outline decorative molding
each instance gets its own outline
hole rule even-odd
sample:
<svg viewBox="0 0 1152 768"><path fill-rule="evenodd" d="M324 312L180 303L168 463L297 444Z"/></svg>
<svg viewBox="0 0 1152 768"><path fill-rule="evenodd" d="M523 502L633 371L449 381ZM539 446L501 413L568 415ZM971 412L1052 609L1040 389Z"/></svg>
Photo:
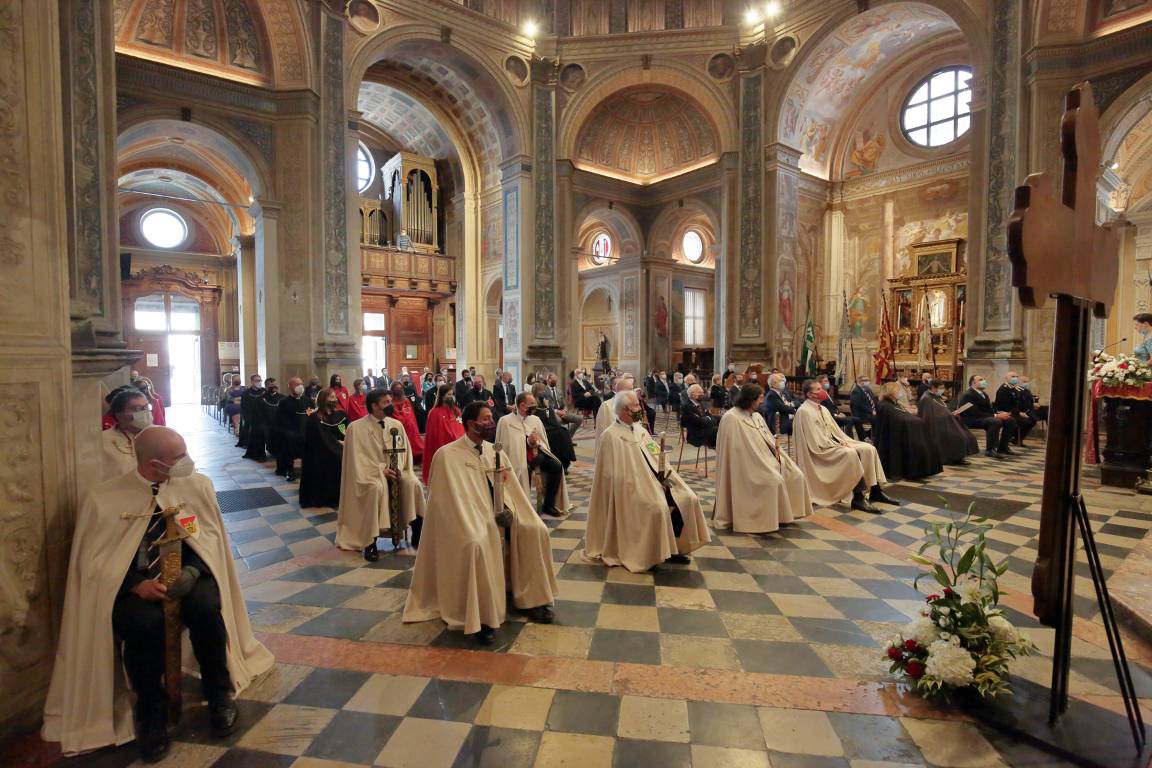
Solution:
<svg viewBox="0 0 1152 768"><path fill-rule="evenodd" d="M916 185L922 182L939 177L954 176L962 176L968 173L970 166L970 157L965 154L877 173L862 177L845 180L834 185L839 191L838 199L850 199L872 195L878 192Z"/></svg>
<svg viewBox="0 0 1152 768"><path fill-rule="evenodd" d="M1010 332L1012 324L1011 268L1007 254L1006 227L1011 208L1011 198L1018 177L1016 135L1018 128L1018 112L1021 99L1019 68L1016 63L1020 60L1020 4L1013 2L994 3L992 55L989 77L987 123L990 127L989 140L988 192L985 224L983 317L981 332Z"/></svg>
<svg viewBox="0 0 1152 768"><path fill-rule="evenodd" d="M520 262L520 219L519 186L514 184L504 189L502 209L503 219L503 288L505 292L519 290Z"/></svg>
<svg viewBox="0 0 1152 768"><path fill-rule="evenodd" d="M346 217L345 140L346 136L346 111L344 101L344 23L342 19L324 16L322 69L323 111L324 201L324 312L326 333L346 336L349 332L349 292Z"/></svg>
<svg viewBox="0 0 1152 768"><path fill-rule="evenodd" d="M0 265L7 270L25 266L26 259L24 226L20 222L26 221L25 211L28 204L28 188L30 180L27 168L23 114L27 107L24 85L26 74L24 59L22 19L18 18L19 5L0 6L0 72L4 72L4 79L0 81L0 179L3 183L4 194L0 195Z"/></svg>
<svg viewBox="0 0 1152 768"><path fill-rule="evenodd" d="M1149 73L1149 68L1146 64L1107 75L1093 78L1091 80L1094 99L1099 113L1103 114L1115 101L1121 94L1143 77Z"/></svg>
<svg viewBox="0 0 1152 768"><path fill-rule="evenodd" d="M639 324L639 278L635 276L627 276L622 279L621 312L623 325L621 339L622 357L633 359L639 355L637 344Z"/></svg>
<svg viewBox="0 0 1152 768"><path fill-rule="evenodd" d="M1152 57L1152 36L1149 32L1150 25L1146 23L1102 37L1075 44L1038 48L1028 51L1024 58L1025 74L1029 79L1043 73L1056 73L1064 71L1073 73L1087 69L1100 70L1130 61L1136 63ZM1004 9L997 8L998 15Z"/></svg>
<svg viewBox="0 0 1152 768"><path fill-rule="evenodd" d="M535 214L534 307L534 337L540 339L555 339L555 170L554 147L554 92L552 88L536 85L533 92L535 135Z"/></svg>
<svg viewBox="0 0 1152 768"><path fill-rule="evenodd" d="M226 121L244 135L259 152L271 168L274 164L274 153L273 130L271 126L267 124L254 122L238 118L231 118Z"/></svg>
<svg viewBox="0 0 1152 768"><path fill-rule="evenodd" d="M762 89L762 75L756 74L742 78L741 85L740 124L741 148L740 183L740 227L738 337L758 337L762 334L761 301L763 274L762 193L763 183L763 133L761 117Z"/></svg>

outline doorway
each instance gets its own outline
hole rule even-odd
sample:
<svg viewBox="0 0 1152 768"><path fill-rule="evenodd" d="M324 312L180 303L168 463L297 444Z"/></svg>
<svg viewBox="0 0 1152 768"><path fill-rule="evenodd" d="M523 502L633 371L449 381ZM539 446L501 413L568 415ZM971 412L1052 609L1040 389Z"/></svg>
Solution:
<svg viewBox="0 0 1152 768"><path fill-rule="evenodd" d="M145 354L135 367L141 375L151 380L157 392L167 404L195 404L201 401L202 370L201 349L201 306L196 300L177 293L155 292L136 298L133 302L131 326L126 334L131 345L141 350Z"/></svg>
<svg viewBox="0 0 1152 768"><path fill-rule="evenodd" d="M194 404L200 402L201 383L200 370L200 337L197 335L172 333L167 336L167 348L169 364L169 372L170 404Z"/></svg>

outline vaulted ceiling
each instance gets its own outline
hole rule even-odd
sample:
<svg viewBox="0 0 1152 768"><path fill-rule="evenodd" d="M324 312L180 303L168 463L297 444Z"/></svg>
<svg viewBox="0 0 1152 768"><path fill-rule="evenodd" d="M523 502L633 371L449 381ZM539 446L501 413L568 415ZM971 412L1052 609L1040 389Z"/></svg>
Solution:
<svg viewBox="0 0 1152 768"><path fill-rule="evenodd" d="M594 110L579 131L574 164L581 169L645 185L654 183L717 161L719 144L714 124L696 103L680 92L661 87L640 86L619 91L606 99Z"/></svg>

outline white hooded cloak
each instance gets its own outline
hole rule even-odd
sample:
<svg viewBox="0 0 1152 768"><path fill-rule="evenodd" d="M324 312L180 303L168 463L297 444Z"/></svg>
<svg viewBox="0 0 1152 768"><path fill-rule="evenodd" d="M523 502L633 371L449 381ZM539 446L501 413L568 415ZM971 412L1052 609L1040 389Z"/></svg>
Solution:
<svg viewBox="0 0 1152 768"><path fill-rule="evenodd" d="M825 407L813 400L806 400L796 413L793 424L793 438L798 464L806 479L814 502L823 505L835 504L849 496L863 477L867 488L887 480L876 449L870 444L849 438L840 428Z"/></svg>
<svg viewBox="0 0 1152 768"><path fill-rule="evenodd" d="M102 448L104 477L108 479L120 476L136 469L137 463L133 438L114 426L102 432Z"/></svg>
<svg viewBox="0 0 1152 768"><path fill-rule="evenodd" d="M643 427L618 421L603 433L597 455L588 516L585 557L611 565L623 565L630 571L639 573L663 562L674 554L687 554L710 542L710 535L698 497L668 464L670 491L685 524L679 539L674 534L670 510L663 488L655 473L659 468L659 445Z"/></svg>
<svg viewBox="0 0 1152 768"><path fill-rule="evenodd" d="M804 474L784 451L778 448L774 437L759 413L732 408L720 420L717 443L717 492L714 521L717 528L728 528L741 533L766 533L776 531L781 523L790 523L811 513L811 499Z"/></svg>
<svg viewBox="0 0 1152 768"><path fill-rule="evenodd" d="M613 397L602 402L597 411L595 418L595 429L596 433L595 446L597 452L604 432L616 422L616 413L615 408L617 404L617 400Z"/></svg>
<svg viewBox="0 0 1152 768"><path fill-rule="evenodd" d="M389 455L383 451L392 449L392 429L397 429L396 444L399 452L397 459L400 481L401 520L406 525L424 512L424 498L421 484L413 469L413 454L402 423L390 417L383 418L384 426L369 415L350 423L345 435L336 541L337 548L348 550L360 550L375 542L377 537L390 535L390 497L387 479L384 472L389 466Z"/></svg>
<svg viewBox="0 0 1152 768"><path fill-rule="evenodd" d="M93 487L82 503L72 545L60 639L45 709L42 737L47 741L60 742L63 753L70 755L135 739L131 701L112 624L113 603L144 535L155 502L163 508L184 504L184 510L177 518L192 534L186 541L210 569L218 585L228 639L227 664L234 690L238 693L275 664L273 656L253 635L212 482L200 473L164 482L154 503L150 482L134 470ZM195 661L192 653L183 654L186 665Z"/></svg>
<svg viewBox="0 0 1152 768"><path fill-rule="evenodd" d="M513 411L498 420L495 442L500 443L511 464L517 478L526 495L531 499L531 481L527 463L527 436L534 433L538 438L537 450L542 449L553 456L544 425L540 418L533 414L522 419L517 412ZM570 506L566 477L562 475L560 489L557 495L556 506L561 512L567 512Z"/></svg>
<svg viewBox="0 0 1152 768"><path fill-rule="evenodd" d="M491 443L482 442L482 456L478 454L467 434L438 450L433 459L429 485L430 489L416 564L403 616L406 624L440 618L452 629L474 634L484 625L494 628L502 624L506 615L506 591L511 592L515 607L524 609L553 604L557 591L548 529L534 511L526 494L509 470L501 473L505 505L513 514L507 561L503 550L504 530L495 523L489 481L494 476L495 450ZM507 455L502 455L501 467L510 466Z"/></svg>

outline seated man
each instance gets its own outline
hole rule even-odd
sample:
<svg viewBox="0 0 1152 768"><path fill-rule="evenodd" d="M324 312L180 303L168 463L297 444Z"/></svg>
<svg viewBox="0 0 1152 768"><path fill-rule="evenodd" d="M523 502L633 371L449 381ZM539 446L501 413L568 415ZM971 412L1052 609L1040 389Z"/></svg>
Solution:
<svg viewBox="0 0 1152 768"><path fill-rule="evenodd" d="M768 533L778 530L781 524L790 523L811 513L811 498L804 475L792 460L780 449L758 410L764 391L756 384L745 384L733 408L726 412L720 422L717 463L717 493L713 523L719 528L728 528L741 533Z"/></svg>
<svg viewBox="0 0 1152 768"><path fill-rule="evenodd" d="M114 395L111 402L110 413L114 419L114 426L101 432L104 478L117 477L133 470L137 464L134 443L136 436L151 425L151 413L145 396L134 388L125 388Z"/></svg>
<svg viewBox="0 0 1152 768"><path fill-rule="evenodd" d="M882 484L887 480L875 448L867 443L855 440L845 435L825 408L820 404L819 393L821 384L813 380L807 380L802 387L806 400L795 416L793 438L798 464L807 479L813 501L818 504L829 505L838 503L851 493L851 509L877 514L881 512L872 503L898 504L884 493ZM865 499L864 490L869 490L869 497Z"/></svg>
<svg viewBox="0 0 1152 768"><path fill-rule="evenodd" d="M1021 379L1016 371L1008 371L1004 382L998 389L993 403L997 411L1009 412L1019 432L1019 442L1021 446L1037 423L1031 412L1034 406L1034 399L1031 392L1024 389L1021 385Z"/></svg>
<svg viewBox="0 0 1152 768"><path fill-rule="evenodd" d="M988 381L981 375L972 375L969 380L969 387L960 400L960 406L970 405L961 415L962 422L970 429L984 429L986 435L985 456L1002 460L1007 456L1012 454L1009 444L1016 433L1016 424L1009 411L995 410L986 392Z"/></svg>
<svg viewBox="0 0 1152 768"><path fill-rule="evenodd" d="M512 412L517 395L516 388L512 381L512 374L509 370L497 375L493 391L493 413L495 417L500 418Z"/></svg>
<svg viewBox="0 0 1152 768"><path fill-rule="evenodd" d="M788 435L792 433L792 421L800 402L796 401L788 390L786 377L778 372L769 376L768 383L769 387L766 392L759 408L759 412L765 423L772 432Z"/></svg>
<svg viewBox="0 0 1152 768"><path fill-rule="evenodd" d="M699 384L692 384L688 390L688 398L681 407L680 414L680 421L685 430L688 444L697 447L705 445L710 448L715 449L717 444L717 433L719 426L719 418L708 413L704 404L705 392Z"/></svg>
<svg viewBox="0 0 1152 768"><path fill-rule="evenodd" d="M488 404L475 401L464 408L461 417L465 435L437 450L432 461L427 506L418 554L403 616L404 623L442 619L450 630L462 631L486 646L494 643L494 631L506 618L506 595L511 593L513 604L535 622L551 623L557 586L553 570L549 531L534 511L521 485L514 479L507 455L501 453L500 472L495 471L496 452L489 439L494 438L496 425ZM503 510L494 513L494 483L499 483L503 493ZM508 545L506 572L503 546Z"/></svg>
<svg viewBox="0 0 1152 768"><path fill-rule="evenodd" d="M537 385L543 385L545 390L543 396L537 392L534 385L533 390L537 397L538 406L544 406L543 399L547 398L548 402L547 406L555 417L562 423L573 437L584 421L583 417L575 413L570 412L565 406L565 396L555 373L549 373L546 382L537 382Z"/></svg>
<svg viewBox="0 0 1152 768"><path fill-rule="evenodd" d="M631 572L640 573L664 562L689 563L688 554L709 542L710 537L698 497L669 465L658 444L642 425L645 417L635 391L626 390L617 394L612 402L616 409L616 421L604 434L597 451L587 526L585 557L610 566L622 565Z"/></svg>
<svg viewBox="0 0 1152 768"><path fill-rule="evenodd" d="M896 479L916 480L940 473L943 469L938 448L930 438L930 433L924 421L917 415L907 412L903 406L908 391L897 382L887 382L882 387L873 429L873 444L879 456L887 477Z"/></svg>
<svg viewBox="0 0 1152 768"><path fill-rule="evenodd" d="M601 398L594 383L589 378L587 372L581 369L575 372L572 378L572 397L574 406L578 409L591 412L597 411L601 404Z"/></svg>
<svg viewBox="0 0 1152 768"><path fill-rule="evenodd" d="M875 395L871 392L869 376L861 375L856 380L856 384L850 394L851 415L857 422L857 433L863 440L863 425L871 425L875 419L877 402Z"/></svg>
<svg viewBox="0 0 1152 768"><path fill-rule="evenodd" d="M188 630L200 673L211 725L219 736L233 732L238 714L232 696L274 665L274 658L253 636L212 481L196 472L181 435L165 427L151 427L136 438L136 470L105 481L88 492L81 507L71 553L60 641L45 709L43 739L60 743L63 753L70 755L136 739L142 760L155 763L169 751L168 701L163 680L165 665L165 602L178 599L180 620ZM165 534L169 512L187 537L178 545L183 568L178 578L162 584L155 542ZM127 690L118 661L121 657L132 691ZM132 712L132 692L135 696L135 730Z"/></svg>
<svg viewBox="0 0 1152 768"><path fill-rule="evenodd" d="M867 435L861 420L853 416L842 413L839 409L837 399L833 390L831 381L828 375L822 374L816 378L821 388L818 394L819 400L845 434L851 437L854 431L858 439L862 441L866 439ZM804 404L802 399L800 405Z"/></svg>
<svg viewBox="0 0 1152 768"><path fill-rule="evenodd" d="M541 420L548 438L549 450L560 462L566 474L570 466L577 458L574 447L573 436L564 419L565 411L555 408L549 394L550 390L544 383L537 382L532 389L532 393L538 403L533 413ZM582 422L582 417L575 417Z"/></svg>
<svg viewBox="0 0 1152 768"><path fill-rule="evenodd" d="M533 413L537 404L535 396L529 392L523 392L515 397L514 411L501 418L497 425L496 442L501 444L511 463L511 467L526 495L531 498L531 472L540 472L544 479L544 496L536 501L541 512L556 518L567 515L568 503L564 469L559 459L552 453L546 430L540 418Z"/></svg>
<svg viewBox="0 0 1152 768"><path fill-rule="evenodd" d="M392 417L391 393L381 389L369 392L364 399L369 414L349 424L345 435L336 536L336 547L345 550L361 551L365 560L373 563L379 559L377 537L392 535L390 484L399 483L398 531L402 534L424 511L424 497L420 482L414 472L414 456L402 423ZM391 452L397 450L395 470L391 469Z"/></svg>
<svg viewBox="0 0 1152 768"><path fill-rule="evenodd" d="M614 397L606 399L600 404L595 417L596 443L597 448L604 432L616 422L615 398L622 392L635 390L635 382L631 375L625 374L616 379L614 386Z"/></svg>
<svg viewBox="0 0 1152 768"><path fill-rule="evenodd" d="M968 428L963 425L959 417L955 416L945 400L946 388L943 384L933 384L929 389L925 390L918 403L918 414L923 421L929 437L938 449L942 464L970 465L967 457L979 453L977 439Z"/></svg>

